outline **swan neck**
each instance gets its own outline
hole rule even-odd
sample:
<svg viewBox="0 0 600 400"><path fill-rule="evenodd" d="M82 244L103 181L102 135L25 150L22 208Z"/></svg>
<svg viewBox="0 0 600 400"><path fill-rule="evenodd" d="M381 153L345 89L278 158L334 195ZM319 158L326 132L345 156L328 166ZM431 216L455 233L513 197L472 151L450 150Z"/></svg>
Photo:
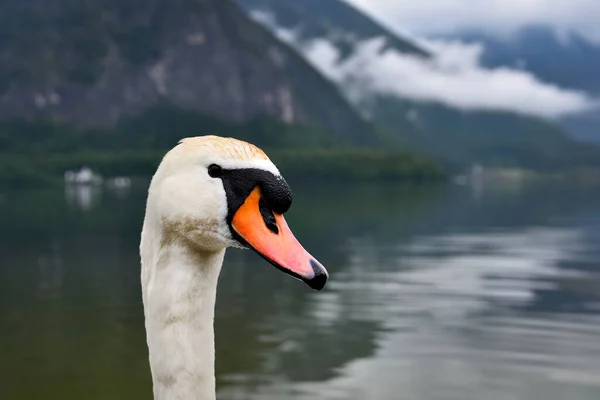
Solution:
<svg viewBox="0 0 600 400"><path fill-rule="evenodd" d="M141 244L142 266L142 285L146 331L155 400L215 400L214 312L218 277L226 250L212 251L199 251L177 242L164 243L164 239L147 234Z"/></svg>

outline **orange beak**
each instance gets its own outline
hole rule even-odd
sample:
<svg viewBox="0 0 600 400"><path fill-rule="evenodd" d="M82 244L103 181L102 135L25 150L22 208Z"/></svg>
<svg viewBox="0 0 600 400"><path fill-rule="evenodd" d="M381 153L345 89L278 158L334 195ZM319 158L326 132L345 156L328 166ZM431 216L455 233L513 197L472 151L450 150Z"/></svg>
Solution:
<svg viewBox="0 0 600 400"><path fill-rule="evenodd" d="M324 286L328 278L328 274L325 268L306 251L294 236L287 224L282 214L273 213L274 221L270 221L270 229L262 214L260 205L261 195L260 187L256 187L246 199L240 208L236 211L231 224L234 230L249 246L270 263L284 272L307 283L312 289L321 290Z"/></svg>

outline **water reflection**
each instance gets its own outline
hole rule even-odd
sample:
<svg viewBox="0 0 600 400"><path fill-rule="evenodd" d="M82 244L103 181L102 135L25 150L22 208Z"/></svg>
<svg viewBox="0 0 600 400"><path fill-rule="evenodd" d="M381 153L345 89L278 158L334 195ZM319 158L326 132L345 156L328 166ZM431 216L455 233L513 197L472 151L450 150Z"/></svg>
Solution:
<svg viewBox="0 0 600 400"><path fill-rule="evenodd" d="M220 399L417 399L421 400L594 399L600 397L600 312L599 307L600 209L598 192L585 188L541 187L506 190L479 188L475 194L467 187L395 187L384 185L304 187L295 185L295 202L287 221L306 247L329 268L332 278L325 291L317 293L280 273L249 251L228 251L219 286L216 321L217 341L217 379ZM151 390L140 295L138 243L147 187L143 184L118 194L111 191L63 193L54 191L6 193L2 200L5 213L0 222L0 283L0 348L5 362L0 363L0 383L7 398L106 399L151 398Z"/></svg>
<svg viewBox="0 0 600 400"><path fill-rule="evenodd" d="M93 208L99 206L102 200L103 196L108 195L120 200L126 200L130 195L131 188L130 181L124 181L127 183L119 183L122 181L113 179L107 181L105 185L101 184L66 184L64 187L65 202L70 206L87 212ZM125 178L116 178L119 179L127 179Z"/></svg>
<svg viewBox="0 0 600 400"><path fill-rule="evenodd" d="M67 204L78 208L84 211L90 211L94 205L98 204L101 198L102 186L94 185L65 185L65 197Z"/></svg>
<svg viewBox="0 0 600 400"><path fill-rule="evenodd" d="M40 254L37 259L38 266L37 291L40 299L49 300L60 298L64 283L64 261L60 249L60 245L54 242L49 253Z"/></svg>
<svg viewBox="0 0 600 400"><path fill-rule="evenodd" d="M493 232L486 235L437 235L420 237L402 244L388 244L390 254L381 258L381 245L368 238L348 240L348 269L337 274L326 296L313 296L310 318L316 321L310 328L336 331L335 338L317 352L305 344L297 350L297 357L304 353L318 372L327 363L336 377L321 373L309 378L289 375L295 363L285 363L290 351L277 351L277 367L267 373L273 382L263 385L252 398L238 388L223 392L223 398L404 399L497 399L514 398L533 399L564 398L593 399L600 394L600 344L597 340L600 329L598 316L589 317L570 313L564 315L559 307L548 314L534 313L531 308L539 299L539 292L568 292L559 282L566 279L584 282L592 278L598 281L599 276L560 268L561 261L572 258L579 248L580 233L574 229L552 229L536 228L513 232ZM580 306L596 310L600 291L594 291L592 302ZM339 351L353 355L343 360L333 357ZM375 335L361 335L361 326ZM371 349L360 351L366 342ZM344 342L349 338L356 339L354 343ZM274 322L273 330L280 326Z"/></svg>

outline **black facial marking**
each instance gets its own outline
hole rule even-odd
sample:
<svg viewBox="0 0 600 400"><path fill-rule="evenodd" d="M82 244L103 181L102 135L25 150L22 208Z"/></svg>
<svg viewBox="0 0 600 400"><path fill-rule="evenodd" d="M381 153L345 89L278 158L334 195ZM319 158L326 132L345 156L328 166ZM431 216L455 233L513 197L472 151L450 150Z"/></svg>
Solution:
<svg viewBox="0 0 600 400"><path fill-rule="evenodd" d="M285 213L290 208L292 201L292 193L290 187L282 177L276 176L272 173L261 169L223 169L221 177L226 194L228 207L227 222L230 227L235 213L254 189L259 186L261 190L262 196L260 203L260 211L268 228L275 233L270 224L276 228L273 212L281 214ZM239 241L239 238L232 229L232 233Z"/></svg>
<svg viewBox="0 0 600 400"><path fill-rule="evenodd" d="M256 187L260 187L262 195L258 205L260 213L267 228L275 234L280 234L275 218L274 213L282 214L288 211L292 203L292 192L286 181L281 177L260 169L223 169L221 178L226 194L228 211L226 219L232 236L240 243L249 248L254 249L246 240L233 229L231 224L235 214ZM314 276L308 279L295 272L280 265L262 253L255 250L259 256L278 269L291 276L302 280L315 290L322 290L328 278L326 273L314 259L309 260Z"/></svg>

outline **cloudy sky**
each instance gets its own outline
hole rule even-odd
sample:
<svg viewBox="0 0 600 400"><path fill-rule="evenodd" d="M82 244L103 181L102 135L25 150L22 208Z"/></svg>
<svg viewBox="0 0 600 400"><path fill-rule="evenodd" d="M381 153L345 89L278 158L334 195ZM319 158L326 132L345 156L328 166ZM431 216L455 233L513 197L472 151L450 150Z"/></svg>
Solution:
<svg viewBox="0 0 600 400"><path fill-rule="evenodd" d="M512 30L527 24L536 23L550 24L558 29L573 29L600 43L600 0L594 0L345 0L384 22L389 26L401 27L411 32L420 34L445 32L463 28L481 28L507 34Z"/></svg>
<svg viewBox="0 0 600 400"><path fill-rule="evenodd" d="M509 68L486 69L479 64L483 47L454 41L444 41L418 40L437 55L437 59L433 62L391 51L379 54L384 44L382 40L375 39L362 43L352 56L342 64L337 63L339 54L335 47L325 40L318 40L304 47L304 55L329 78L342 84L346 82L361 83L361 90L353 92L365 95L372 93L382 93L421 102L435 102L466 111L473 110L494 110L515 112L550 119L556 119L597 108L597 101L584 93L566 89L541 81L528 72ZM293 33L280 31L280 36L293 44Z"/></svg>
<svg viewBox="0 0 600 400"><path fill-rule="evenodd" d="M432 51L436 56L433 62L394 51L379 54L382 42L377 40L361 43L350 58L340 65L337 49L325 39L299 44L294 32L280 27L268 13L256 12L253 17L275 30L281 39L300 48L307 59L329 78L343 85L348 82L361 82L360 90L352 90L361 95L383 93L420 102L433 102L464 110L494 110L515 112L550 119L555 119L599 108L599 101L586 93L559 87L551 82L544 82L530 72L509 67L491 69L482 66L481 59L484 49L483 44L468 44L455 40L433 40L427 35L464 27L491 29L506 33L525 24L547 22L560 29L587 26L584 33L591 36L594 30L600 31L600 23L592 23L600 18L600 0L345 0L362 9L376 19L382 21L392 30L409 33L416 42Z"/></svg>

